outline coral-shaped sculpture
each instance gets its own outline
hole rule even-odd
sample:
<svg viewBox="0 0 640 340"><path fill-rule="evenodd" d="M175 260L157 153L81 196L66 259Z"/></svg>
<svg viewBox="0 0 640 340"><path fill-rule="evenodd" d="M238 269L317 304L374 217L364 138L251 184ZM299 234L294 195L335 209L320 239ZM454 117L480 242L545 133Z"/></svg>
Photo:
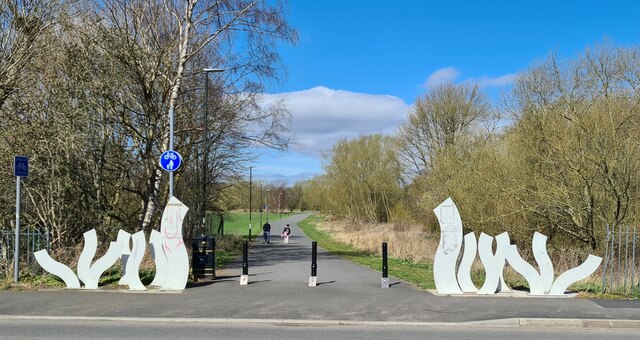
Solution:
<svg viewBox="0 0 640 340"><path fill-rule="evenodd" d="M503 278L504 267L507 261L514 270L523 276L529 284L531 295L563 295L568 286L591 275L600 265L602 258L590 254L584 263L577 267L569 270L562 274L554 281L554 270L552 262L546 251L547 236L536 232L533 237L532 244L534 258L538 265L539 271L534 267L521 258L515 245L510 245L509 237L506 232L496 236L496 252L492 252L493 237L482 233L477 244L473 232L464 236L464 253L456 274L456 262L460 251L462 239L462 222L456 206L450 197L433 210L440 224L441 234L439 245L436 251L434 262L434 279L438 294L452 295L465 293L488 294L493 294L510 290ZM482 287L478 290L472 282L470 276L471 266L476 256L476 250L485 269L485 281Z"/></svg>

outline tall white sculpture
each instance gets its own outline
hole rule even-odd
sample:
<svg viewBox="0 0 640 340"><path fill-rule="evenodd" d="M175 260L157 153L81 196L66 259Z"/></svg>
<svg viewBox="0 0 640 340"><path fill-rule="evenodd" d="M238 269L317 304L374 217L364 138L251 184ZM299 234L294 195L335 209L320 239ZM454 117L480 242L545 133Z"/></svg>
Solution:
<svg viewBox="0 0 640 340"><path fill-rule="evenodd" d="M185 289L188 278L189 270L189 263L187 251L182 236L182 224L188 208L175 197L171 197L163 213L161 223L162 247L166 256L167 262L167 270L168 274L164 283L161 289L166 290L181 290Z"/></svg>
<svg viewBox="0 0 640 340"><path fill-rule="evenodd" d="M462 240L462 222L457 208L450 197L433 210L439 222L441 232L439 244L435 255L433 267L434 269L434 280L438 294L463 294L459 286L456 276L456 264L458 256L460 252Z"/></svg>
<svg viewBox="0 0 640 340"><path fill-rule="evenodd" d="M464 293L473 293L477 292L477 288L474 284L471 279L471 273L472 265L476 257L477 249L477 244L475 234L471 232L472 233L467 233L464 237L464 249L463 256L458 269L457 276L458 282L461 289Z"/></svg>
<svg viewBox="0 0 640 340"><path fill-rule="evenodd" d="M496 251L494 256L494 260L496 264L499 277L499 285L496 292L510 292L511 290L506 283L504 279L504 269L506 262L506 255L505 253L506 249L510 244L510 239L507 231L495 236L496 246Z"/></svg>
<svg viewBox="0 0 640 340"><path fill-rule="evenodd" d="M146 288L140 279L139 274L139 268L144 256L146 248L146 242L145 238L144 231L140 231L135 233L131 237L133 244L131 254L127 262L127 266L126 270L127 274L126 284L129 286L129 290L146 290Z"/></svg>
<svg viewBox="0 0 640 340"><path fill-rule="evenodd" d="M152 229L150 237L151 253L155 263L156 267L155 276L153 280L150 284L152 286L162 287L166 285L166 281L168 274L167 270L168 270L167 258L165 253L163 249L162 238L161 233Z"/></svg>
<svg viewBox="0 0 640 340"><path fill-rule="evenodd" d="M477 293L480 294L495 294L499 288L500 282L500 276L499 265L497 262L492 250L492 244L494 238L482 232L479 239L478 251L480 259L485 269L485 280L483 285Z"/></svg>
<svg viewBox="0 0 640 340"><path fill-rule="evenodd" d="M534 258L538 265L540 273L540 279L544 293L549 293L554 280L554 270L552 262L548 254L547 255L546 245L547 237L541 233L535 232L533 237L532 244L532 249Z"/></svg>
<svg viewBox="0 0 640 340"><path fill-rule="evenodd" d="M86 284L87 277L89 276L89 272L91 263L95 255L97 248L97 235L95 229L91 229L83 234L84 244L83 249L79 258L77 265L77 275L79 280Z"/></svg>
<svg viewBox="0 0 640 340"><path fill-rule="evenodd" d="M120 229L117 236L117 242L121 244L122 253L121 254L121 266L123 274L118 283L120 285L128 285L127 265L131 252L130 244L131 234L125 231Z"/></svg>

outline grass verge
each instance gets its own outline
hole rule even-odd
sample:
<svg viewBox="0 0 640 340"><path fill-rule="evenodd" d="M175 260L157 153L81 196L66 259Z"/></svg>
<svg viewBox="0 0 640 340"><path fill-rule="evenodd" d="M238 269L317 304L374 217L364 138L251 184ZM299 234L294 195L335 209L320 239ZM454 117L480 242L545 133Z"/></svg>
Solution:
<svg viewBox="0 0 640 340"><path fill-rule="evenodd" d="M236 211L228 214L225 219L224 224L224 229L225 235L233 235L248 236L249 230L249 212ZM262 213L262 220L259 212L252 212L251 216L252 232L252 236L260 235L262 228L262 224L264 224L266 220L266 214ZM290 216L290 213L277 214L279 213L269 213L269 221L275 221Z"/></svg>
<svg viewBox="0 0 640 340"><path fill-rule="evenodd" d="M382 257L366 253L357 249L350 245L334 240L329 234L317 229L315 225L316 217L313 215L298 223L298 225L308 237L318 242L318 245L329 252L339 255L356 263L360 264L378 271L382 271ZM432 264L426 263L417 263L412 261L401 259L388 258L388 265L389 275L407 282L424 289L435 289Z"/></svg>

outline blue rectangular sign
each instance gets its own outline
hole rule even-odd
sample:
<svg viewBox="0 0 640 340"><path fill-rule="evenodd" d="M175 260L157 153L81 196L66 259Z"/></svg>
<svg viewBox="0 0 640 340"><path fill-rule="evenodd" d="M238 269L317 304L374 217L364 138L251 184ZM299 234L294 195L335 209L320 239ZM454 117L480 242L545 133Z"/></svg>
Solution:
<svg viewBox="0 0 640 340"><path fill-rule="evenodd" d="M14 175L16 176L23 177L27 177L29 168L28 163L28 157L20 156L15 156L14 161Z"/></svg>

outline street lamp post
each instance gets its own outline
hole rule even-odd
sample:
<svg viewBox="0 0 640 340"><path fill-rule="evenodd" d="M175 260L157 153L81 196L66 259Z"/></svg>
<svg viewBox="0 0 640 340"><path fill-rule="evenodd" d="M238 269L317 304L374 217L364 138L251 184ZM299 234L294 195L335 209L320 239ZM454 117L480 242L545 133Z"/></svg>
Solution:
<svg viewBox="0 0 640 340"><path fill-rule="evenodd" d="M208 105L209 83L209 74L222 72L225 71L221 69L205 68L203 71L205 75L205 92L204 111L203 156L203 167L202 190L202 205L201 212L202 230L202 234L204 235L206 224L207 194L207 185L208 163L208 155L209 151L208 146ZM170 177L170 181L172 181L172 177Z"/></svg>
<svg viewBox="0 0 640 340"><path fill-rule="evenodd" d="M268 222L269 205L269 188L267 188L266 193L266 203L265 207L266 213L266 221Z"/></svg>

